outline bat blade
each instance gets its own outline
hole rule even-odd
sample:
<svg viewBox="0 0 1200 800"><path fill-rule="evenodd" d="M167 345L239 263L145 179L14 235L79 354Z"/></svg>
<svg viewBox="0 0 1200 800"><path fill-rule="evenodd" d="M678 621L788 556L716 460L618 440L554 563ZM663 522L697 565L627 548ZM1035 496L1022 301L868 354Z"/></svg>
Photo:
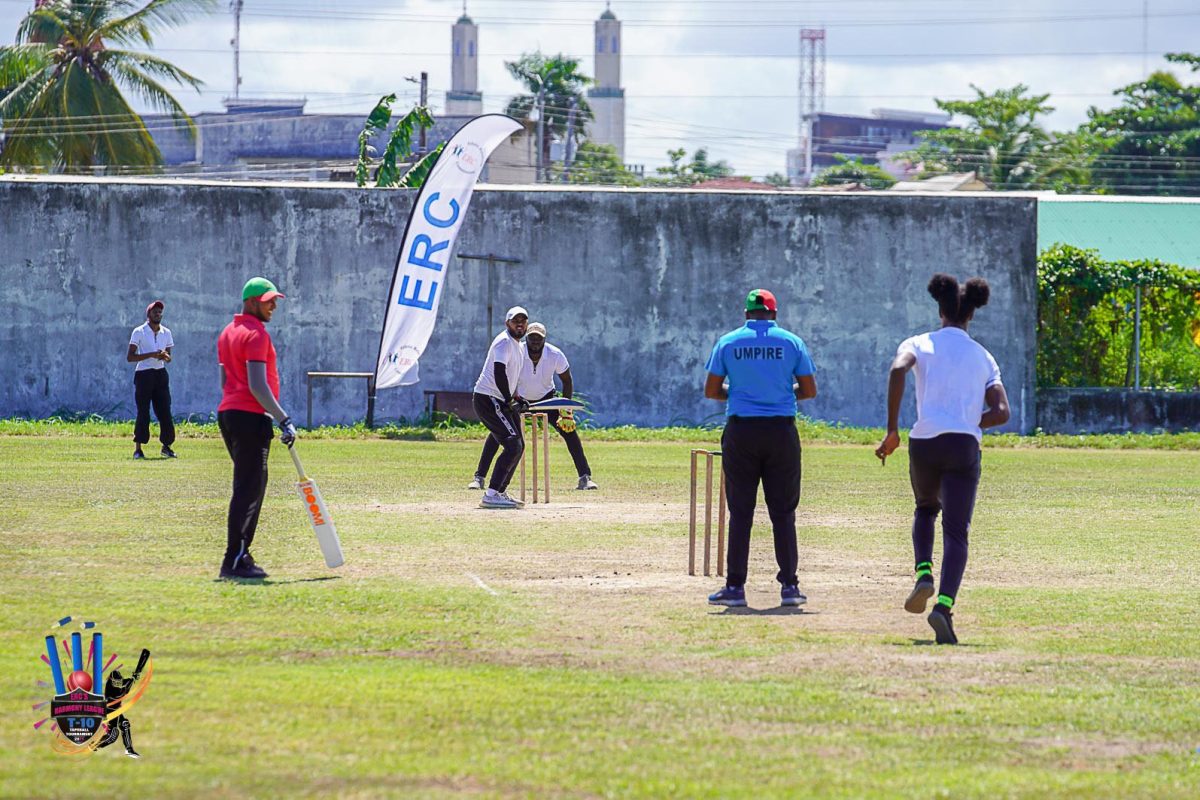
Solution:
<svg viewBox="0 0 1200 800"><path fill-rule="evenodd" d="M143 648L136 666L134 673L134 675L140 675L144 669L150 657L150 650Z"/></svg>
<svg viewBox="0 0 1200 800"><path fill-rule="evenodd" d="M322 497L316 482L310 478L298 482L296 486L319 544L327 566L335 569L345 563L339 539L333 519Z"/></svg>
<svg viewBox="0 0 1200 800"><path fill-rule="evenodd" d="M575 411L580 411L585 409L585 404L581 401L572 399L558 398L553 398L539 402L531 403L528 410L532 412L551 411L562 411L566 410Z"/></svg>

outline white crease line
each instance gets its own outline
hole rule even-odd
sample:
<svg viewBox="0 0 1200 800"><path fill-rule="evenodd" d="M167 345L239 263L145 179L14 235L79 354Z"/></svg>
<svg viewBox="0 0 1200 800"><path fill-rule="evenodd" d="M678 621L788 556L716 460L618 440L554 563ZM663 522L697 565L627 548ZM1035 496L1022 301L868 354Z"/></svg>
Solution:
<svg viewBox="0 0 1200 800"><path fill-rule="evenodd" d="M498 593L481 580L478 576L469 572L465 574L472 579L478 586L493 596L498 596Z"/></svg>

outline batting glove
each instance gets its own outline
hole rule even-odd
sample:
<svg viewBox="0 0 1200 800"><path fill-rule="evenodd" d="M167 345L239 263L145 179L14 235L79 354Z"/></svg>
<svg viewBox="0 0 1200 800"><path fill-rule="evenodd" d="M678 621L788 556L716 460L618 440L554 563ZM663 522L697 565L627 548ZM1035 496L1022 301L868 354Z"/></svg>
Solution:
<svg viewBox="0 0 1200 800"><path fill-rule="evenodd" d="M565 433L569 433L575 431L577 426L573 416L573 411L569 409L561 411L557 425L559 429Z"/></svg>
<svg viewBox="0 0 1200 800"><path fill-rule="evenodd" d="M509 407L518 415L525 413L529 409L530 405L528 401L523 398L514 396L509 402Z"/></svg>
<svg viewBox="0 0 1200 800"><path fill-rule="evenodd" d="M279 422L280 436L281 443L289 447L294 443L297 432L295 427L290 417L286 417Z"/></svg>

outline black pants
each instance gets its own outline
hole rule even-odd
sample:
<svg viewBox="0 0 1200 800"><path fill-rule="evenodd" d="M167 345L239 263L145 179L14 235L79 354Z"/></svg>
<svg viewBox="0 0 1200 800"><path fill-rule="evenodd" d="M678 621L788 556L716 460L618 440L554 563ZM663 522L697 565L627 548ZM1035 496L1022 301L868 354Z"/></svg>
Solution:
<svg viewBox="0 0 1200 800"><path fill-rule="evenodd" d="M232 497L229 505L227 529L227 546L223 566L231 569L249 549L253 541L268 479L268 461L270 445L274 435L271 418L264 414L234 410L218 412L219 428L233 463Z"/></svg>
<svg viewBox="0 0 1200 800"><path fill-rule="evenodd" d="M520 461L524 448L520 419L502 400L486 395L474 393L472 399L474 409L489 432L489 440L494 437L504 449L496 463L487 488L503 493L507 489L514 472Z"/></svg>
<svg viewBox="0 0 1200 800"><path fill-rule="evenodd" d="M981 455L979 443L971 434L948 433L929 439L909 439L910 478L916 503L912 529L912 535L916 565L932 562L935 519L942 512L943 556L939 594L954 600L960 587L968 556L968 536L981 470Z"/></svg>
<svg viewBox="0 0 1200 800"><path fill-rule="evenodd" d="M750 537L759 486L761 482L773 529L775 554L779 570L776 578L784 585L797 585L798 552L795 525L795 511L799 503L801 484L801 446L793 417L737 417L728 418L722 438L723 463L729 519L729 537L727 553L727 585L743 587L747 577Z"/></svg>
<svg viewBox="0 0 1200 800"><path fill-rule="evenodd" d="M134 442L139 445L147 443L150 438L150 415L151 405L160 426L160 440L163 446L169 447L175 441L175 429L171 413L171 401L168 372L165 368L141 370L134 373L135 401L137 412L134 431Z"/></svg>
<svg viewBox="0 0 1200 800"><path fill-rule="evenodd" d="M546 411L548 422L565 442L574 463L578 476L591 475L591 470L583 450L582 443L577 431L566 432L557 426L561 413L556 410ZM500 447L500 443L494 435L490 434L485 441L479 462L475 474L483 476L487 474L493 458ZM537 402L555 397L556 393L552 392L536 401Z"/></svg>

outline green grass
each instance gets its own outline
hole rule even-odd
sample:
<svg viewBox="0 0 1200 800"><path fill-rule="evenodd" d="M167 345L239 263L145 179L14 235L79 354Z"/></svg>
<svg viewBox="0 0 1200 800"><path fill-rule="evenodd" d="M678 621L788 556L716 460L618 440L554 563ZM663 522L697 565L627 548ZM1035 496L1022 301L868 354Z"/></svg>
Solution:
<svg viewBox="0 0 1200 800"><path fill-rule="evenodd" d="M1200 450L1200 432L1099 434L1070 435L1041 433L1040 429L1032 435L987 433L984 440L985 447L1012 448L1030 448ZM427 418L415 421L389 421L371 429L362 424L317 427L305 432L305 439L380 439L422 441L476 441L488 435L483 425L451 417L432 424ZM42 419L10 418L0 420L0 436L75 436L132 438L132 421L106 419L98 415L72 414ZM627 425L592 429L584 419L580 429L593 441L616 442L699 442L719 440L720 427L669 427L649 428ZM884 436L884 428L855 427L798 417L798 427L805 442L833 444L877 444ZM177 435L181 438L220 438L216 422L188 419L177 422ZM902 439L907 440L907 432L902 432Z"/></svg>
<svg viewBox="0 0 1200 800"><path fill-rule="evenodd" d="M299 444L341 530L348 564L326 571L294 496L290 463L278 450L254 552L273 576L259 585L216 582L231 468L212 426L185 426L178 461L131 462L127 424L0 422L5 513L0 528L0 670L7 735L0 756L0 796L313 797L1104 797L1200 797L1200 646L1196 522L1200 501L1200 455L1191 448L1080 450L999 446L986 452L968 571L955 618L963 647L935 648L924 620L900 610L912 577L905 451L881 468L867 445L806 443L799 528L802 585L811 599L802 614L780 613L766 517L756 522L747 613L723 612L702 602L718 580L686 576L687 443L716 443L717 431L685 431L675 440L610 441L611 429L585 438L601 492L574 493L565 447L554 444L554 504L507 513L479 512L465 486L479 448L469 429L433 430L425 442L349 429L324 429ZM131 713L140 763L106 750L80 765L50 753L48 734L31 730L48 671L38 659L45 627L65 613L97 618L121 661L145 645L154 651L155 675L148 695Z"/></svg>

